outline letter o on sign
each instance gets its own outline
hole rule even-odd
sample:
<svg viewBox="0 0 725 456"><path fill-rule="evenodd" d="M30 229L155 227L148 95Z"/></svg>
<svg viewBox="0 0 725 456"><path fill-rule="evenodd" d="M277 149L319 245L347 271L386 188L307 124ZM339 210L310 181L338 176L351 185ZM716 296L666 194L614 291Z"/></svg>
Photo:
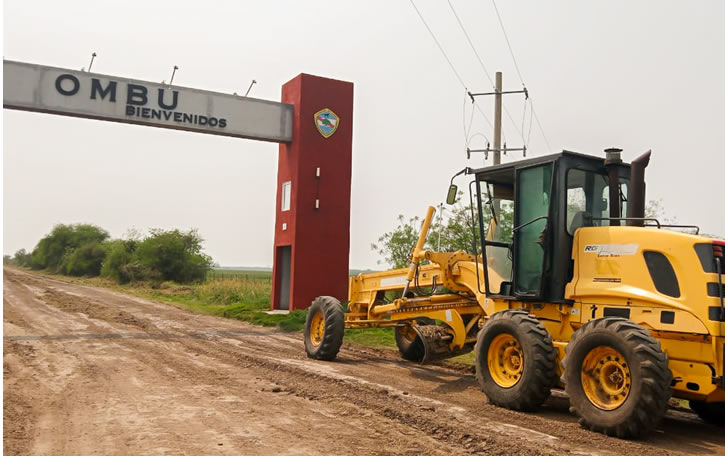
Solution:
<svg viewBox="0 0 725 456"><path fill-rule="evenodd" d="M74 95L79 91L80 87L80 83L78 79L74 76L70 74L65 74L58 76L55 82L55 86L57 91L61 94L66 96L70 96ZM70 85L72 85L71 89L64 88L63 81L70 81ZM68 82L64 85L68 88Z"/></svg>

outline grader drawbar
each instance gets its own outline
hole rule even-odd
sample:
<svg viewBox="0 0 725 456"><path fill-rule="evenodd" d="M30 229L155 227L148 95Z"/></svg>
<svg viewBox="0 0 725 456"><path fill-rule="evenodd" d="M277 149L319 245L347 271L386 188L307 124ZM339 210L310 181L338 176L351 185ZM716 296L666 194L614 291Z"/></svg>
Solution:
<svg viewBox="0 0 725 456"><path fill-rule="evenodd" d="M725 299L722 281L724 242L699 235L698 227L666 225L644 216L644 171L650 159L649 151L629 164L622 162L619 149L607 149L606 159L569 152L477 169L467 168L459 173L474 176L469 185L474 241L470 252L435 252L424 248L435 210L429 207L408 268L352 276L345 310L337 297L323 296L316 298L309 309L305 329L305 349L310 358L331 361L339 354L345 329L392 328L402 358L421 364L475 351L476 380L492 404L526 412L542 405L554 387L564 388L582 427L622 438L638 437L655 428L663 416L672 396L688 400L691 408L706 421L725 424ZM452 180L447 203L452 204L458 191Z"/></svg>

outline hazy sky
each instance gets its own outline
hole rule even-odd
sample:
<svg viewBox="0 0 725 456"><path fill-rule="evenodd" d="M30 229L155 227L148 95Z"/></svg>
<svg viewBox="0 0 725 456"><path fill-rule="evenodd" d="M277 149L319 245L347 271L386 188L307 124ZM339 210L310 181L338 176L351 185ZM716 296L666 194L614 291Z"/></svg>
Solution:
<svg viewBox="0 0 725 456"><path fill-rule="evenodd" d="M355 82L355 103L350 267L379 267L369 244L396 225L396 214L419 215L445 198L449 177L464 166L483 166L482 155L466 161L464 125L470 118L470 103L465 114L463 89L408 1L263 2L126 1L122 2L4 0L4 58L76 69L87 66L92 52L97 52L94 72L160 82L169 78L174 64L179 66L175 84L222 92L244 92L252 79L258 80L250 96L279 101L281 85L302 72ZM602 156L604 147L620 146L627 162L651 147L653 156L648 172L648 198L662 199L667 213L682 223L698 224L707 232L725 234L725 212L720 205L725 169L725 85L725 1L498 1L497 5L553 153L565 149ZM56 223L90 222L101 225L117 238L129 228L198 228L206 241L206 251L221 265L271 266L272 260L277 144L6 110L3 118L4 210L3 252L10 254L20 248L30 249ZM504 71L504 89L518 90L521 86L490 1L451 1L489 72ZM490 85L445 0L417 0L416 4L471 91L489 91ZM505 102L518 127L504 117L504 132L510 147L519 147L523 98L509 94ZM530 156L550 153L535 122L530 141ZM470 131L492 137L491 129L478 113ZM492 119L492 100L480 100L482 111ZM476 136L471 147L485 146L481 136ZM521 158L511 153L504 161Z"/></svg>

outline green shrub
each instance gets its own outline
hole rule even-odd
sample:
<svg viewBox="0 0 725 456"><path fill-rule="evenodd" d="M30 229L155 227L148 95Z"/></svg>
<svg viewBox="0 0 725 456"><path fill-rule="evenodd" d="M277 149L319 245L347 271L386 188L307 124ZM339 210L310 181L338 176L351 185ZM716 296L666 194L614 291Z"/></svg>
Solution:
<svg viewBox="0 0 725 456"><path fill-rule="evenodd" d="M159 229L150 230L150 235L139 243L136 250L136 257L142 266L146 267L150 271L158 272L162 281L170 280L180 283L199 282L203 281L212 263L211 258L201 252L202 239L196 230L191 230L187 232L183 232L177 229L167 231Z"/></svg>
<svg viewBox="0 0 725 456"><path fill-rule="evenodd" d="M136 259L134 254L137 244L136 240L115 240L108 243L108 253L101 267L101 275L108 278L115 280L122 284L128 283L132 281L144 279L144 269Z"/></svg>
<svg viewBox="0 0 725 456"><path fill-rule="evenodd" d="M64 261L64 271L66 275L79 276L85 275L90 276L99 276L102 264L106 256L106 250L102 244L98 242L91 242L80 246L71 251L66 257Z"/></svg>
<svg viewBox="0 0 725 456"><path fill-rule="evenodd" d="M196 230L185 232L178 230L151 230L149 236L139 241L137 232L131 233L131 239L110 241L108 232L99 227L88 224L80 224L68 225L60 224L53 227L51 232L40 240L31 254L27 254L24 249L19 250L13 258L5 257L4 262L75 276L86 275L93 276L102 275L123 284L135 281L149 281L153 287L158 287L165 281L172 281L180 283L203 282L212 263L211 257L201 252L202 239Z"/></svg>
<svg viewBox="0 0 725 456"><path fill-rule="evenodd" d="M89 224L82 224L66 225L60 224L55 226L51 232L40 240L33 251L30 266L36 269L49 269L56 272L63 272L74 250L86 244L100 244L109 238L108 232L99 227ZM87 251L83 255L91 254Z"/></svg>

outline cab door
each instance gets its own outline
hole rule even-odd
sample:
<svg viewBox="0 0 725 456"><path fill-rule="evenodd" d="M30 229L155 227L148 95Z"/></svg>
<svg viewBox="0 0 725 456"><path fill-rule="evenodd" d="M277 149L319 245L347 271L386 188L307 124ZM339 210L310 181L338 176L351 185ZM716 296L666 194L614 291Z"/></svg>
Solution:
<svg viewBox="0 0 725 456"><path fill-rule="evenodd" d="M514 296L536 298L541 296L542 288L542 280L547 256L549 217L552 192L553 163L546 163L516 170L516 192L514 226L514 268L513 280Z"/></svg>

